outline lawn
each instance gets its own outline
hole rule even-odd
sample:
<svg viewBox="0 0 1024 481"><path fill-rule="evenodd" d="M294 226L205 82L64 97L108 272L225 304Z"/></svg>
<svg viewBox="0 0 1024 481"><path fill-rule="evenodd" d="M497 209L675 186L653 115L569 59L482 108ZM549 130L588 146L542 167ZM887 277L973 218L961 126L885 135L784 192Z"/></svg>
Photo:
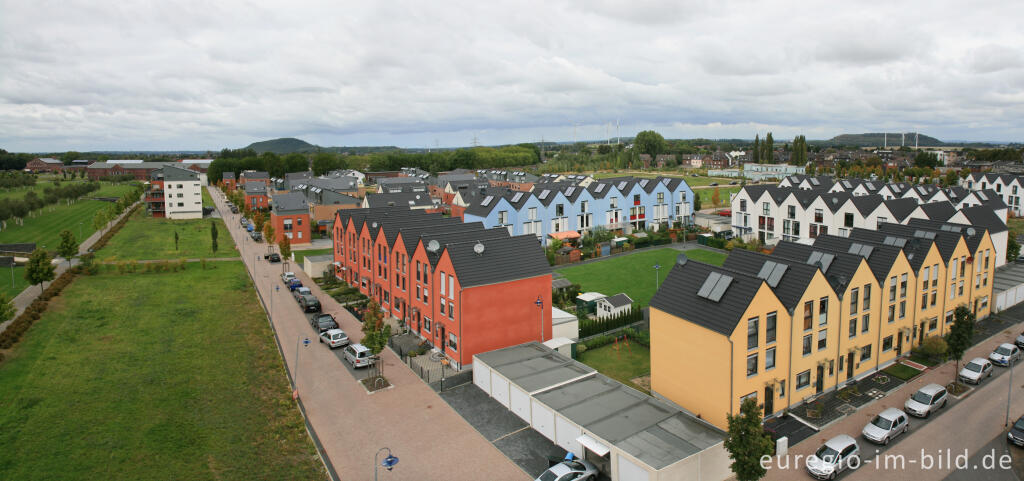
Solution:
<svg viewBox="0 0 1024 481"><path fill-rule="evenodd" d="M737 193L742 188L739 186L724 186L718 187L720 198L719 208L729 208L730 204L730 194ZM706 188L694 189L695 193L700 196L702 204L702 208L706 209L714 207L712 204L712 196L715 189L714 187L708 187Z"/></svg>
<svg viewBox="0 0 1024 481"><path fill-rule="evenodd" d="M621 341L617 344L610 344L593 350L589 350L579 355L579 361L597 370L603 374L618 381L646 392L650 391L633 382L634 378L648 375L650 371L650 352L648 348L631 341Z"/></svg>
<svg viewBox="0 0 1024 481"><path fill-rule="evenodd" d="M139 209L124 226L97 255L98 260L126 260L229 257L237 256L232 239L222 219L171 220L164 218L154 218L147 215L144 209ZM210 230L211 222L217 225L218 233L218 251L213 253ZM174 233L179 235L178 248L175 250Z"/></svg>
<svg viewBox="0 0 1024 481"><path fill-rule="evenodd" d="M96 212L111 205L109 202L82 199L70 205L60 203L47 207L24 219L24 225L17 225L9 220L6 230L0 231L0 243L13 243L34 242L41 246L46 246L47 250L55 251L59 244L59 233L65 229L71 230L79 242L90 236L95 230L92 226L93 217ZM120 197L133 188L128 184L107 185L87 196L89 197Z"/></svg>
<svg viewBox="0 0 1024 481"><path fill-rule="evenodd" d="M737 178L700 176L695 177L684 172L653 172L621 171L619 172L599 172L592 175L596 179L611 178L629 176L641 178L652 178L659 177L682 178L691 186L706 186L712 183L718 183L722 185L726 185L730 182L740 180Z"/></svg>
<svg viewBox="0 0 1024 481"><path fill-rule="evenodd" d="M195 262L183 273L108 275L79 278L56 299L0 367L0 471L0 479L139 479L160 480L327 479L292 398L272 333L241 263L231 261L203 271ZM167 286L188 285L188 292L176 291L169 303Z"/></svg>
<svg viewBox="0 0 1024 481"><path fill-rule="evenodd" d="M297 250L292 251L295 257L295 261L299 266L303 266L303 260L305 256L314 256L319 255L330 254L333 252L333 248L328 248L324 249Z"/></svg>
<svg viewBox="0 0 1024 481"><path fill-rule="evenodd" d="M28 286L28 282L24 278L25 266L15 266L13 269L13 287L12 284L12 270L10 267L4 268L0 268L0 292L7 294L8 298L12 299L24 290Z"/></svg>
<svg viewBox="0 0 1024 481"><path fill-rule="evenodd" d="M211 197L207 188L203 187L201 188L202 198L202 207L214 207L214 203Z"/></svg>
<svg viewBox="0 0 1024 481"><path fill-rule="evenodd" d="M664 248L644 251L579 265L562 268L558 271L574 283L580 284L584 292L594 291L610 296L623 291L637 303L646 306L655 291L655 271L653 267L656 263L662 267L658 272L659 282L663 281L674 264L680 252L671 248ZM688 258L721 265L725 258L725 254L697 249L685 251Z"/></svg>
<svg viewBox="0 0 1024 481"><path fill-rule="evenodd" d="M896 363L898 364L893 364L883 370L885 373L902 380L907 381L921 373L922 372L912 367Z"/></svg>

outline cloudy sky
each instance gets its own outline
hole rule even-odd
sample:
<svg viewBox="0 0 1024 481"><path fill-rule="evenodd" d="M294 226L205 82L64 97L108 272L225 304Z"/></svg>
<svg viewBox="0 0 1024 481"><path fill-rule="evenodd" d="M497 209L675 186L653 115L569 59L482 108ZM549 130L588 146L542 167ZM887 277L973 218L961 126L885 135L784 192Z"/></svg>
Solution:
<svg viewBox="0 0 1024 481"><path fill-rule="evenodd" d="M623 136L652 128L671 138L748 138L772 130L777 140L803 133L814 140L843 133L918 131L946 140L1024 141L1024 4L1006 1L823 2L591 0L587 1L415 1L305 2L0 0L0 147L11 151L219 149L277 137L297 137L319 145L453 146L555 140L587 139L614 137L616 121Z"/></svg>

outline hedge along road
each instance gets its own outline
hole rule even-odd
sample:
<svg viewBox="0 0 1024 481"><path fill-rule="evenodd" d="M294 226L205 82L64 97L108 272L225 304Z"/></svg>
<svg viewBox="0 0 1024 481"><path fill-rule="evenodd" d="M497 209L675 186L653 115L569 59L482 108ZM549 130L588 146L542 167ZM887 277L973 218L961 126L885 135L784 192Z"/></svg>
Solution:
<svg viewBox="0 0 1024 481"><path fill-rule="evenodd" d="M421 479L476 480L482 477L505 480L530 479L528 475L500 452L409 369L388 349L383 350L384 374L395 388L368 395L364 388L346 372L339 358L324 345L317 343L306 317L287 290L277 290L284 265L263 261L266 244L253 242L240 228L237 215L226 209L223 194L213 189L214 200L239 248L240 253L270 311L288 369L294 373L296 349L302 350L298 360L298 388L307 416L330 461L342 479L374 479L372 459L379 448L388 447L402 461L386 476L390 479ZM355 341L362 340L361 325L350 313L328 296L299 269L293 266L288 268L294 272L322 303L324 311L333 315L343 330ZM296 341L308 337L313 341L309 347L296 346Z"/></svg>

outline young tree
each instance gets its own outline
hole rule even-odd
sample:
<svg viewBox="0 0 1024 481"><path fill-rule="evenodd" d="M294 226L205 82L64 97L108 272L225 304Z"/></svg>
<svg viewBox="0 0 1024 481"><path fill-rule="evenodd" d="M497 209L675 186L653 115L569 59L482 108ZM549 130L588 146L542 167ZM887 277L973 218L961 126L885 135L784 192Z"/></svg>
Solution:
<svg viewBox="0 0 1024 481"><path fill-rule="evenodd" d="M693 208L694 214L702 209L702 202L701 197L699 194L699 192L695 192L693 198Z"/></svg>
<svg viewBox="0 0 1024 481"><path fill-rule="evenodd" d="M730 466L739 481L754 481L763 477L766 473L766 469L761 466L761 459L765 456L770 456L773 451L773 443L770 436L765 432L761 422L761 410L758 405L756 399L748 398L741 405L739 415L728 415L728 436L724 443L730 457L733 461Z"/></svg>
<svg viewBox="0 0 1024 481"><path fill-rule="evenodd" d="M274 244L276 232L272 224L268 222L264 224L263 231L265 240L267 241L268 250L270 250Z"/></svg>
<svg viewBox="0 0 1024 481"><path fill-rule="evenodd" d="M974 326L975 316L964 304L955 309L954 314L954 322L947 336L947 352L956 362L956 367L954 373L954 382L958 382L957 377L960 370L959 365L966 350L970 347L974 331Z"/></svg>
<svg viewBox="0 0 1024 481"><path fill-rule="evenodd" d="M283 236L278 244L281 257L282 257L282 269L284 269L284 266L288 263L288 259L290 259L291 253L290 239L286 236Z"/></svg>
<svg viewBox="0 0 1024 481"><path fill-rule="evenodd" d="M57 252L68 261L69 268L71 263L72 258L78 251L78 243L71 231L65 229L60 233L61 241Z"/></svg>
<svg viewBox="0 0 1024 481"><path fill-rule="evenodd" d="M770 164L774 164L774 150L772 133L768 132L762 145L763 150L762 159L763 163Z"/></svg>
<svg viewBox="0 0 1024 481"><path fill-rule="evenodd" d="M179 247L179 235L177 231L175 231L174 234L174 238L175 250L177 251Z"/></svg>
<svg viewBox="0 0 1024 481"><path fill-rule="evenodd" d="M720 202L720 192L719 187L716 186L712 194L711 199L713 206L713 207L717 208L719 206Z"/></svg>
<svg viewBox="0 0 1024 481"><path fill-rule="evenodd" d="M383 321L383 316L381 312L380 306L372 299L365 308L363 315L363 322L362 329L364 337L361 343L369 349L370 349L374 356L378 356L385 346L390 335L390 325L385 325ZM382 363L378 361L374 364L378 368L378 372L382 377Z"/></svg>
<svg viewBox="0 0 1024 481"><path fill-rule="evenodd" d="M94 229L101 232L104 228L108 221L104 210L98 210L94 215L92 225Z"/></svg>
<svg viewBox="0 0 1024 481"><path fill-rule="evenodd" d="M218 249L218 241L217 243L218 236L218 232L215 221L211 220L211 239L212 245L211 243L212 253L216 253Z"/></svg>
<svg viewBox="0 0 1024 481"><path fill-rule="evenodd" d="M51 262L51 258L47 252L41 248L37 248L32 253L27 263L24 276L27 281L33 285L40 285L41 291L43 291L42 282L52 281L55 277L55 268Z"/></svg>
<svg viewBox="0 0 1024 481"><path fill-rule="evenodd" d="M1006 262L1012 262L1018 258L1020 254L1021 246L1013 237L1009 237L1007 244Z"/></svg>
<svg viewBox="0 0 1024 481"><path fill-rule="evenodd" d="M0 293L0 323L5 322L15 317L16 309L13 304L13 299L9 297L6 293Z"/></svg>
<svg viewBox="0 0 1024 481"><path fill-rule="evenodd" d="M263 231L263 226L268 222L268 216L263 212L259 212L254 216L253 221L255 230L261 232Z"/></svg>
<svg viewBox="0 0 1024 481"><path fill-rule="evenodd" d="M760 134L756 134L755 137L752 152L752 162L756 164L761 162L761 149L759 135Z"/></svg>

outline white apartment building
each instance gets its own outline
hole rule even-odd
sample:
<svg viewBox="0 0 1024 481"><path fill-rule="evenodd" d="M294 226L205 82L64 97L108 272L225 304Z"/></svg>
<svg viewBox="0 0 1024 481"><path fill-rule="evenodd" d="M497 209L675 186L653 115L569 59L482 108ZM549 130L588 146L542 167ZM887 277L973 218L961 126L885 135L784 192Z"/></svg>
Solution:
<svg viewBox="0 0 1024 481"><path fill-rule="evenodd" d="M172 219L202 219L202 183L198 172L168 165L159 170L153 172L155 177L153 184L162 183L163 189L163 202L165 217Z"/></svg>

